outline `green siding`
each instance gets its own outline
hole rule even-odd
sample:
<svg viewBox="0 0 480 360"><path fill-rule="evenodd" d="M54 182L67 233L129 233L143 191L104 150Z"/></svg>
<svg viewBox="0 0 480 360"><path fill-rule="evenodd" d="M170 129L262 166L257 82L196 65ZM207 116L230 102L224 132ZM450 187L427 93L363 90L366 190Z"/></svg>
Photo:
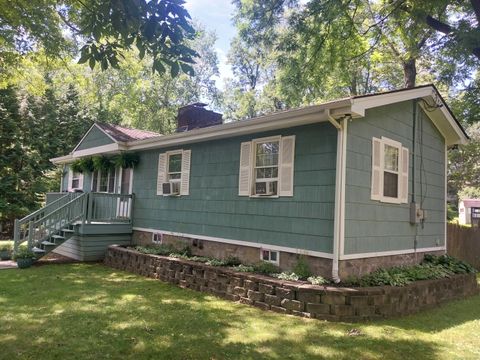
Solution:
<svg viewBox="0 0 480 360"><path fill-rule="evenodd" d="M416 168L415 174L416 202L420 204L420 172L422 172L424 207L427 211L427 218L423 227L409 224L409 204L389 204L371 200L371 166L372 138L384 136L400 142L409 149L410 159L409 184L409 202L412 194L412 140L413 112L411 101L368 110L365 119L352 120L348 127L347 152L345 239L344 253L349 254L413 249L416 234L419 248L443 246L445 237L445 143L443 137L422 110L419 114L419 123L417 127ZM421 161L420 130L423 123L423 165Z"/></svg>
<svg viewBox="0 0 480 360"><path fill-rule="evenodd" d="M140 162L134 172L133 191L135 195L133 215L134 227L139 227L215 237L332 253L335 182L336 148L337 130L327 122L272 132L187 145L178 148L192 149L190 180L190 196L166 197L156 195L158 157L160 153L173 148L143 152L140 155ZM241 142L272 135L292 135L296 135L294 174L294 197L266 198L261 199L238 196L238 175Z"/></svg>
<svg viewBox="0 0 480 360"><path fill-rule="evenodd" d="M95 126L88 132L86 137L81 141L76 150L77 151L110 144L115 142L103 132Z"/></svg>
<svg viewBox="0 0 480 360"><path fill-rule="evenodd" d="M91 191L92 173L85 172L83 175L84 176L83 185L83 191L85 192L89 192ZM68 191L68 187L69 169L68 165L66 165L63 172L62 177L61 184L62 182L62 191Z"/></svg>
<svg viewBox="0 0 480 360"><path fill-rule="evenodd" d="M82 261L97 261L103 259L106 250L109 246L114 244L119 245L129 245L131 241L132 228L130 224L86 224L77 226L75 234L58 247L53 250L56 253Z"/></svg>

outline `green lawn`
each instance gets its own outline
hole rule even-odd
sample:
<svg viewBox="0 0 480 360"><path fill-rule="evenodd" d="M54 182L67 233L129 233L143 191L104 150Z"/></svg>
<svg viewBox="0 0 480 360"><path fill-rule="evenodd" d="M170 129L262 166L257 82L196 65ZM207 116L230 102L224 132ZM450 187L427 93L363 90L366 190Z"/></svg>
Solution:
<svg viewBox="0 0 480 360"><path fill-rule="evenodd" d="M0 359L262 359L403 359L480 359L480 296L448 304L441 308L406 318L366 324L331 323L264 312L255 308L222 300L205 294L179 288L150 279L111 269L99 264L71 264L67 265L49 265L22 270L0 270ZM360 335L352 336L347 333L354 328L360 330Z"/></svg>

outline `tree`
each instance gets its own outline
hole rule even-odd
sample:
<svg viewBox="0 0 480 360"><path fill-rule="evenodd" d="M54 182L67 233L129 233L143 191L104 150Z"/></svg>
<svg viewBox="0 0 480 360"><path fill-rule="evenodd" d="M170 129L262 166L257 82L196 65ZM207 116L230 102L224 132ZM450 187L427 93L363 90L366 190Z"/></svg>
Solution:
<svg viewBox="0 0 480 360"><path fill-rule="evenodd" d="M190 22L190 16L183 6L184 0L121 0L117 1L103 0L86 0L80 1L58 0L20 0L16 1L0 0L0 32L1 56L4 61L7 57L13 62L17 56L43 47L48 56L55 58L62 55L76 53L81 45L79 63L88 62L92 69L98 63L104 71L110 66L118 69L123 51L131 50L134 45L138 50L138 56L141 60L146 53L153 58L152 67L154 72L164 73L168 67L173 78L181 71L193 75L192 65L198 54L186 45L186 41L194 37L195 31Z"/></svg>
<svg viewBox="0 0 480 360"><path fill-rule="evenodd" d="M470 0L469 4L460 2L459 7L460 7L459 11L463 14L454 25L450 21L441 19L430 14L426 16L425 20L428 25L435 30L440 33L447 35L446 44L444 44L452 50L456 49L455 52L463 58L468 58L468 55L472 54L480 61L480 0Z"/></svg>
<svg viewBox="0 0 480 360"><path fill-rule="evenodd" d="M480 164L479 160L480 148L480 122L477 122L466 129L470 137L470 141L465 145L460 145L455 149L449 150L448 180L449 193L454 194L467 187L480 187Z"/></svg>

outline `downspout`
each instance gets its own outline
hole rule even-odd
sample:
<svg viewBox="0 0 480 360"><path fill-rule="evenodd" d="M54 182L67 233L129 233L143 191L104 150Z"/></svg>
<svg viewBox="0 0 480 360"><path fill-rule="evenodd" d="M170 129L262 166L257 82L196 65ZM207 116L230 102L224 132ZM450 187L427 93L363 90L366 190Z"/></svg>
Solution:
<svg viewBox="0 0 480 360"><path fill-rule="evenodd" d="M343 120L338 121L331 116L329 112L327 114L329 122L337 129L337 148L336 171L335 198L334 223L333 249L332 272L332 278L335 283L339 283L341 280L339 276L339 268L340 246L343 233L342 216L343 208L344 186L341 185L344 183L344 173L343 169L344 159L344 147L345 121Z"/></svg>

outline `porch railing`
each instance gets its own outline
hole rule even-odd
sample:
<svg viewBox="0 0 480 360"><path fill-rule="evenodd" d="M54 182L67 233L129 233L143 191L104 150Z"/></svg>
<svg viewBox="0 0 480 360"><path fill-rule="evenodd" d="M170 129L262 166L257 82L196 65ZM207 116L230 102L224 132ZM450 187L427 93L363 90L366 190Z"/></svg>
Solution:
<svg viewBox="0 0 480 360"><path fill-rule="evenodd" d="M88 223L95 222L131 222L131 212L133 207L134 195L129 194L101 193L93 192L89 194L89 202L85 213L86 215L84 221Z"/></svg>
<svg viewBox="0 0 480 360"><path fill-rule="evenodd" d="M29 250L42 241L47 240L52 236L58 234L61 229L77 222L86 223L100 222L117 223L131 223L131 216L134 198L134 194L121 194L99 193L90 192L92 193L70 193L27 216L21 219L15 220L14 237L14 251L18 251L18 247L22 242L27 242Z"/></svg>

